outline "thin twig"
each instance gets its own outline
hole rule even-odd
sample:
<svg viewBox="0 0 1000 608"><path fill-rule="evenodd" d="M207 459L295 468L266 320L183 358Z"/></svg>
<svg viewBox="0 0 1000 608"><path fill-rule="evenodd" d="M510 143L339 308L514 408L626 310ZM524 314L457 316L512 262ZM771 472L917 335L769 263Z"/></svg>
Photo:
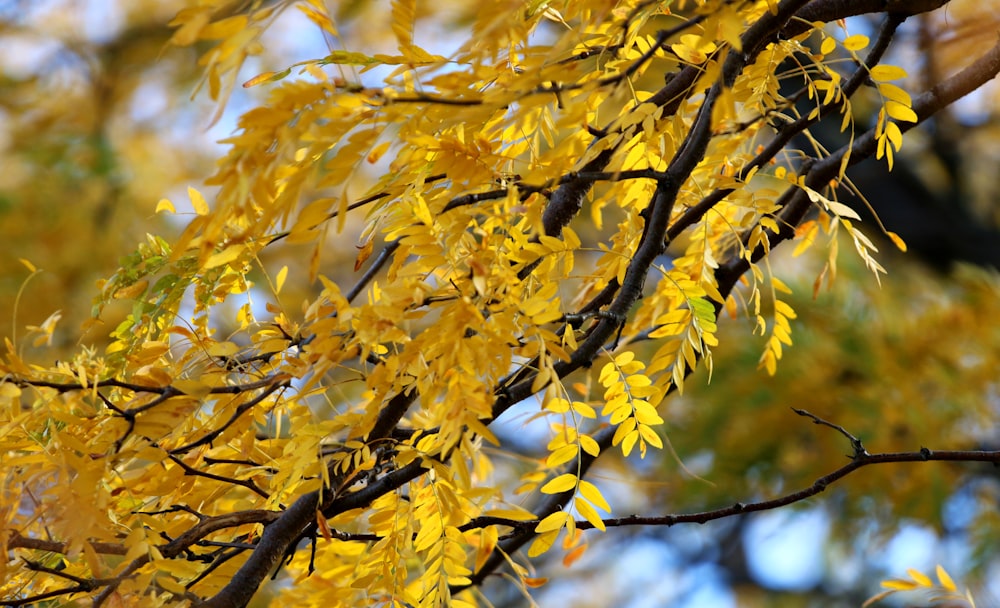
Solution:
<svg viewBox="0 0 1000 608"><path fill-rule="evenodd" d="M868 454L860 439L849 432L843 427L821 418L803 409L792 407L791 409L797 414L812 419L815 424L826 426L837 431L846 437L851 443L854 453L853 458L858 458Z"/></svg>

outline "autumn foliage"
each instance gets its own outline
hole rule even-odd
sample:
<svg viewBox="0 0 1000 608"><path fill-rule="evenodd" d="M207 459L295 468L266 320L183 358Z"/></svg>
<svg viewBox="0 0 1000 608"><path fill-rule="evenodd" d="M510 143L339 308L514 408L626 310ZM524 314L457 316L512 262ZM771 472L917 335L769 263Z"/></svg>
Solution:
<svg viewBox="0 0 1000 608"><path fill-rule="evenodd" d="M851 430L802 410L852 456L844 462L821 463L812 483L750 501L736 495L704 512L624 517L588 474L599 460L627 463L672 451L665 415L696 369L715 373L713 355L726 337L759 335L760 374L775 375L795 338L791 280L770 263L772 250L821 253L813 291L820 292L838 273L838 256L855 256L878 280L882 242L905 250L904 240L847 205L849 167L866 159L891 170L910 131L1000 72L1000 46L986 47L966 65L923 91L904 88L905 68L882 61L906 20L944 5L943 1L494 2L465 8L455 17L466 37L452 50L440 51L424 28L433 9L415 0L394 0L371 26L393 32L394 53L344 47L328 2L193 2L173 19L171 46L199 48L206 92L221 108L240 86L262 91L267 100L242 115L213 171L182 200L162 198L154 209L184 222L176 236L149 234L97 290L92 322L124 309L103 347L82 347L59 361L32 360L9 338L0 361L0 450L4 480L0 516L2 606L30 605L53 598L111 606L244 606L277 570L273 606L467 606L483 604L482 584L495 574L527 594L546 581L533 564L553 553L570 565L588 549L589 529L702 522L794 504L867 465L931 460L1000 462L1000 452L982 450L871 453ZM302 11L332 44L329 55L251 77L239 71L247 58L263 55L262 33L284 11ZM526 454L499 424L513 417L545 430L547 439ZM958 588L943 569L935 583L919 572L894 588ZM843 134L846 145L829 149L811 133L821 123ZM864 13L879 18L877 31L851 32L844 19ZM57 318L31 330L39 346L55 332ZM353 268L340 265L344 242L356 246ZM735 319L738 331L720 332L722 319Z"/></svg>

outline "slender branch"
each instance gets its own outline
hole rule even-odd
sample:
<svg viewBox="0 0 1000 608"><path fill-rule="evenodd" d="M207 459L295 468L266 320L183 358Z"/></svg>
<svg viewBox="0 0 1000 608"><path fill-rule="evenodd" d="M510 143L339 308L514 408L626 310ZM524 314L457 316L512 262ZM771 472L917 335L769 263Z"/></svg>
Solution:
<svg viewBox="0 0 1000 608"><path fill-rule="evenodd" d="M516 551L535 536L534 529L540 521L550 514L562 509L566 503L572 496L573 490L548 496L532 511L538 515L538 519L532 525L526 522L519 522L514 526L515 532L501 543L490 555L479 570L469 577L469 583L452 587L452 592L456 593L464 589L480 585L494 571L506 563L506 556ZM565 471L571 471L582 479L598 457L582 451L578 457L566 465ZM611 446L616 428L608 425L593 435L593 438L599 445L599 455Z"/></svg>
<svg viewBox="0 0 1000 608"><path fill-rule="evenodd" d="M850 462L819 478L806 488L768 500L753 502L738 502L726 507L694 513L647 516L634 515L618 518L601 519L606 527L644 526L670 526L690 523L701 524L742 514L778 509L807 499L822 493L832 485L855 471L868 466L893 463L940 462L984 462L1000 464L1000 451L956 450L932 450L923 447L919 451L879 453L863 453L853 458ZM541 518L532 520L516 520L501 518L477 518L461 529L465 530L494 525L508 526L518 530L528 530L529 536L534 537L533 529L540 523ZM586 520L578 520L574 522L578 529L594 529L594 525Z"/></svg>
<svg viewBox="0 0 1000 608"><path fill-rule="evenodd" d="M169 450L169 454L174 455L184 453L202 445L209 445L220 435L234 423L246 412L262 402L272 394L277 391L291 386L290 380L284 380L278 383L272 384L265 389L261 394L254 398L239 405L232 414L229 419L218 428L210 432L198 439L183 446Z"/></svg>
<svg viewBox="0 0 1000 608"><path fill-rule="evenodd" d="M169 454L168 458L183 469L185 475L192 476L198 476L233 485L241 486L246 488L265 499L269 499L269 494L260 488L256 483L251 480L241 480L201 471L189 465L173 454Z"/></svg>
<svg viewBox="0 0 1000 608"><path fill-rule="evenodd" d="M804 410L792 408L798 414L811 418L815 423L835 429L849 439L854 449L850 462L815 480L809 487L768 500L747 503L739 502L723 508L688 514L673 514L653 516L634 516L602 519L606 527L643 526L670 526L686 523L701 524L742 514L781 508L805 500L823 492L832 484L861 468L877 464L938 461L961 462L988 462L1000 464L1000 451L963 450L938 451L922 448L918 451L870 454L856 437L840 426L822 419ZM509 526L514 530L470 579L470 583L452 588L453 593L479 584L496 569L506 563L504 555L515 551L536 536L535 529L545 516L562 508L571 496L570 492L549 496L535 511L539 517L532 520L516 520L504 518L476 518L463 526L462 531L493 525ZM615 427L605 427L593 435L602 453L609 447L615 431ZM581 479L597 458L584 453L579 459ZM595 528L594 524L586 520L574 521L577 528L582 530ZM575 471L578 463L570 462L567 469Z"/></svg>
<svg viewBox="0 0 1000 608"><path fill-rule="evenodd" d="M196 604L197 608L231 608L245 606L253 596L260 584L283 556L290 541L298 536L302 529L314 520L320 500L320 493L315 491L303 495L266 528L257 545L247 561L233 576L224 588L215 595L200 604Z"/></svg>
<svg viewBox="0 0 1000 608"><path fill-rule="evenodd" d="M210 534L222 530L252 524L260 524L268 527L282 517L282 512L269 510L257 509L224 514L206 518L193 526L176 538L160 547L160 553L167 558L175 557Z"/></svg>
<svg viewBox="0 0 1000 608"><path fill-rule="evenodd" d="M922 123L939 111L993 79L1000 73L1000 41L969 66L931 89L913 99L912 108L917 116L916 123L899 123L900 130L904 133ZM874 128L856 139L852 145L846 146L822 159L810 164L807 170L803 171L807 185L813 188L821 188L840 172L844 156L849 154L848 167L874 155L877 144ZM794 229L805 215L811 204L804 190L793 186L779 200L783 208L782 218L784 222L777 233L768 230L769 248L794 237ZM734 255L717 269L715 273L719 290L726 294L751 264L766 255L764 247L759 247L748 256Z"/></svg>
<svg viewBox="0 0 1000 608"><path fill-rule="evenodd" d="M374 97L382 97L386 104L405 103L425 103L455 106L474 106L484 104L483 99L464 99L440 97L422 93L410 94L403 96L396 96L388 97L379 93Z"/></svg>
<svg viewBox="0 0 1000 608"><path fill-rule="evenodd" d="M212 562L212 563L195 578L184 586L189 589L208 576L219 567L235 557L246 551L253 551L257 546L237 543L226 543L225 545L231 548L230 550L221 552Z"/></svg>
<svg viewBox="0 0 1000 608"><path fill-rule="evenodd" d="M880 12L907 17L932 11L948 3L951 0L817 0L808 4L796 15L796 19L790 22L782 31L782 37L792 37L808 30L815 21L827 23L854 16Z"/></svg>
<svg viewBox="0 0 1000 608"><path fill-rule="evenodd" d="M940 461L945 462L979 462L1000 463L1000 451L935 451L922 448L915 452L870 453L861 454L846 464L813 482L809 487L769 500L745 503L737 503L725 508L690 514L647 517L634 516L604 520L608 527L632 525L673 525L681 523L704 523L740 514L778 509L808 499L825 491L829 486L857 470L867 466L880 464ZM579 527L583 529L594 527L588 522L580 522Z"/></svg>
<svg viewBox="0 0 1000 608"><path fill-rule="evenodd" d="M386 190L371 195L354 202L347 205L344 211L350 211L378 201L385 198L395 197L395 194ZM339 209L331 212L321 221L315 225L309 228L314 229L324 222L337 218L341 214ZM269 245L287 237L291 234L291 231L283 231L272 236L267 244ZM424 183L431 183L445 179L447 176L443 173L430 176L424 179Z"/></svg>
<svg viewBox="0 0 1000 608"><path fill-rule="evenodd" d="M672 209L681 186L702 159L711 137L711 114L723 86L731 86L746 63L752 60L752 55L732 53L727 58L722 70L722 80L713 85L700 108L694 123L658 185L648 208L647 220L640 242L628 267L621 287L607 309L608 317L601 319L573 353L570 360L554 365L557 376L563 377L590 363L624 322L625 317L641 294L643 284L652 263L665 247L664 241ZM761 42L780 28L805 0L787 0L780 5L776 15L766 14L743 35L744 48L751 49L760 46ZM505 388L493 407L494 417L534 393L534 374L516 384ZM552 211L552 229L560 229L575 213L566 206ZM552 199L545 213L549 214L562 187ZM575 190L566 196L583 196L579 190ZM573 200L566 199L561 205L574 205Z"/></svg>
<svg viewBox="0 0 1000 608"><path fill-rule="evenodd" d="M84 578L76 576L59 569L47 567L40 563L35 561L22 558L22 561L27 569L36 572L41 572L76 583L80 586L91 590L102 585L107 584L108 580L102 579Z"/></svg>
<svg viewBox="0 0 1000 608"><path fill-rule="evenodd" d="M69 543L56 541L37 539L23 536L18 531L11 531L11 535L6 542L9 549L21 548L65 554ZM110 555L126 555L129 549L124 544L98 541L87 541L95 553Z"/></svg>
<svg viewBox="0 0 1000 608"><path fill-rule="evenodd" d="M206 536L219 530L251 524L261 524L266 526L278 520L282 513L266 510L250 510L204 518L181 535L158 548L163 557L169 559L175 558ZM0 601L0 606L23 606L62 595L92 591L100 587L104 587L92 602L95 608L101 606L121 583L149 561L149 554L140 556L131 562L113 578L101 579L85 579L78 585L19 600ZM8 548L24 548L65 554L69 547L69 543L28 538L15 531L11 535L7 542ZM127 547L116 543L90 542L91 546L96 553L112 555L125 555L128 551Z"/></svg>
<svg viewBox="0 0 1000 608"><path fill-rule="evenodd" d="M80 584L69 587L54 590L32 596L19 599L6 599L0 600L0 606L16 607L23 606L29 606L45 600L65 595L70 595L78 593L83 593L93 590L88 584Z"/></svg>
<svg viewBox="0 0 1000 608"><path fill-rule="evenodd" d="M861 440L849 432L843 427L825 420L803 409L793 407L792 410L797 414L812 419L815 424L829 427L837 431L846 437L851 443L854 453L852 457L856 457L867 453Z"/></svg>
<svg viewBox="0 0 1000 608"><path fill-rule="evenodd" d="M778 155L793 138L832 113L841 108L842 102L832 101L820 106L815 114L804 116L782 126L774 136L753 159L736 174L736 181L744 181L753 170L764 166ZM849 100L869 78L869 69L880 61L899 26L905 18L897 15L889 15L881 27L877 40L863 63L845 82L841 89L843 96ZM689 209L672 224L668 232L668 239L672 240L676 238L686 229L698 221L713 207L737 189L723 188L715 190Z"/></svg>
<svg viewBox="0 0 1000 608"><path fill-rule="evenodd" d="M377 257L353 287L345 294L345 298L349 303L353 301L374 278L396 250L399 248L399 240L387 242Z"/></svg>

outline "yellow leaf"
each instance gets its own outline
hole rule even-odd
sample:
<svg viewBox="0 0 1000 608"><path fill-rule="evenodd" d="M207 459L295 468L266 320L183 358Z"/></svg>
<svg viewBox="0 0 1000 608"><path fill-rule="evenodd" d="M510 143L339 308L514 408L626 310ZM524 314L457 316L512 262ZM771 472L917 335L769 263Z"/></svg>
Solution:
<svg viewBox="0 0 1000 608"><path fill-rule="evenodd" d="M366 158L366 161L371 164L375 163L381 158L391 145L391 142L387 141L382 143L377 146L370 152Z"/></svg>
<svg viewBox="0 0 1000 608"><path fill-rule="evenodd" d="M541 488L541 492L547 494L558 494L573 489L577 483L577 477L574 475L569 473L565 473L551 480Z"/></svg>
<svg viewBox="0 0 1000 608"><path fill-rule="evenodd" d="M143 279L131 285L123 287L115 291L113 295L114 299L122 300L127 299L133 299L143 294L150 283L147 280Z"/></svg>
<svg viewBox="0 0 1000 608"><path fill-rule="evenodd" d="M580 435L579 438L580 444L583 450L588 454L595 457L599 455L600 451L599 444L591 437L587 435Z"/></svg>
<svg viewBox="0 0 1000 608"><path fill-rule="evenodd" d="M860 220L860 216L851 208L841 203L829 199L817 191L806 186L802 186L811 202L819 202L828 210L839 217Z"/></svg>
<svg viewBox="0 0 1000 608"><path fill-rule="evenodd" d="M796 314L790 305L783 301L775 300L774 305L776 313L780 314L788 318L794 319L798 316Z"/></svg>
<svg viewBox="0 0 1000 608"><path fill-rule="evenodd" d="M622 454L627 457L631 452L635 445L635 444L639 437L638 431L633 430L624 435L622 442Z"/></svg>
<svg viewBox="0 0 1000 608"><path fill-rule="evenodd" d="M889 580L885 580L880 583L882 587L890 589L903 591L916 589L919 586L915 582L897 579L893 579Z"/></svg>
<svg viewBox="0 0 1000 608"><path fill-rule="evenodd" d="M784 293L789 294L793 293L792 289L785 283L780 279L776 277L772 277L771 282L773 287L778 291Z"/></svg>
<svg viewBox="0 0 1000 608"><path fill-rule="evenodd" d="M578 446L574 444L567 444L569 445L564 445L550 453L545 462L547 467L556 467L569 461L576 457L578 453Z"/></svg>
<svg viewBox="0 0 1000 608"><path fill-rule="evenodd" d="M951 592L956 592L957 588L953 580L943 567L941 565L937 565L936 570L937 577L943 588Z"/></svg>
<svg viewBox="0 0 1000 608"><path fill-rule="evenodd" d="M872 78L877 81L885 81L905 78L908 74L904 69L897 66L887 65L878 65L871 68L870 73Z"/></svg>
<svg viewBox="0 0 1000 608"><path fill-rule="evenodd" d="M268 71L260 74L246 81L242 85L243 88L249 88L264 82L280 78L281 72ZM285 70L283 74L287 75L289 71Z"/></svg>
<svg viewBox="0 0 1000 608"><path fill-rule="evenodd" d="M570 402L563 398L556 398L548 401L545 406L545 409L555 413L564 413L570 411Z"/></svg>
<svg viewBox="0 0 1000 608"><path fill-rule="evenodd" d="M894 232L888 231L887 235L897 247L899 249L903 252L907 252L907 246L903 239L899 235Z"/></svg>
<svg viewBox="0 0 1000 608"><path fill-rule="evenodd" d="M170 213L176 213L176 209L170 200L165 198L161 198L158 202L156 206L155 213L159 213L163 211Z"/></svg>
<svg viewBox="0 0 1000 608"><path fill-rule="evenodd" d="M202 194L192 187L188 187L187 191L192 204L192 206L196 214L201 215L207 215L209 212L208 204Z"/></svg>
<svg viewBox="0 0 1000 608"><path fill-rule="evenodd" d="M341 64L368 65L378 63L379 60L368 56L358 52L353 52L342 50L335 50L318 62L324 64Z"/></svg>
<svg viewBox="0 0 1000 608"><path fill-rule="evenodd" d="M828 209L839 217L860 220L860 216L851 208L837 201L827 200L826 203Z"/></svg>
<svg viewBox="0 0 1000 608"><path fill-rule="evenodd" d="M526 521L535 519L535 515L529 511L515 508L510 508L508 509L494 509L488 510L483 513L483 516L490 517L494 517L522 521Z"/></svg>
<svg viewBox="0 0 1000 608"><path fill-rule="evenodd" d="M713 53L717 47L714 42L704 39L697 35L689 34L681 36L681 43L671 45L671 50L681 59L686 62L697 64L704 63L707 59L709 54Z"/></svg>
<svg viewBox="0 0 1000 608"><path fill-rule="evenodd" d="M579 514L597 529L605 531L606 527L601 518L594 508L587 502L580 499L574 500L574 505Z"/></svg>
<svg viewBox="0 0 1000 608"><path fill-rule="evenodd" d="M885 130L885 136L892 144L895 149L898 150L902 147L902 134L897 124L893 122L887 122Z"/></svg>
<svg viewBox="0 0 1000 608"><path fill-rule="evenodd" d="M302 4L298 4L297 8L303 12L308 18L319 26L325 31L334 37L338 37L339 34L333 22L327 14L320 12Z"/></svg>
<svg viewBox="0 0 1000 608"><path fill-rule="evenodd" d="M760 362L760 366L764 367L769 376L774 376L777 368L776 358L772 350L768 349L763 354Z"/></svg>
<svg viewBox="0 0 1000 608"><path fill-rule="evenodd" d="M20 263L26 267L29 271L33 273L37 271L36 267L28 260L24 258L19 258Z"/></svg>
<svg viewBox="0 0 1000 608"><path fill-rule="evenodd" d="M275 292L276 294L280 293L287 277L288 273L288 266L284 265L279 271L276 276L275 281Z"/></svg>
<svg viewBox="0 0 1000 608"><path fill-rule="evenodd" d="M547 386L552 377L552 373L550 367L544 366L539 371L532 383L532 392L536 392Z"/></svg>
<svg viewBox="0 0 1000 608"><path fill-rule="evenodd" d="M236 343L226 341L228 342L221 342L213 344L206 349L206 352L213 357L229 357L238 353L241 349Z"/></svg>
<svg viewBox="0 0 1000 608"><path fill-rule="evenodd" d="M557 511L544 518L535 528L535 532L539 534L556 531L562 528L569 517L569 514L563 511Z"/></svg>
<svg viewBox="0 0 1000 608"><path fill-rule="evenodd" d="M912 107L912 100L910 94L898 86L890 83L878 83L878 89L882 96L890 100L898 102L908 107Z"/></svg>
<svg viewBox="0 0 1000 608"><path fill-rule="evenodd" d="M855 51L863 49L867 47L869 43L869 39L867 36L860 34L856 34L845 39L843 43L844 48L850 51Z"/></svg>
<svg viewBox="0 0 1000 608"><path fill-rule="evenodd" d="M236 260L245 249L244 244L235 244L227 247L222 251L211 255L202 268L209 269L223 265Z"/></svg>
<svg viewBox="0 0 1000 608"><path fill-rule="evenodd" d="M663 447L662 441L660 438L651 427L641 423L637 428L640 435L645 442L659 449Z"/></svg>
<svg viewBox="0 0 1000 608"><path fill-rule="evenodd" d="M813 245L819 231L819 224L813 220L801 225L797 231L797 236L800 240L792 254L796 258Z"/></svg>
<svg viewBox="0 0 1000 608"><path fill-rule="evenodd" d="M915 582L924 587L933 587L934 585L930 578L925 575L919 571L911 568L907 570L907 572Z"/></svg>
<svg viewBox="0 0 1000 608"><path fill-rule="evenodd" d="M918 122L918 117L912 109L898 102L890 100L885 102L885 108L890 117L906 122Z"/></svg>
<svg viewBox="0 0 1000 608"><path fill-rule="evenodd" d="M603 366L599 375L599 381L603 386L608 387L617 380L618 370L613 362L609 362Z"/></svg>
<svg viewBox="0 0 1000 608"><path fill-rule="evenodd" d="M184 586L173 577L169 576L157 576L156 581L157 585L161 586L164 590L176 595L183 595L186 590Z"/></svg>
<svg viewBox="0 0 1000 608"><path fill-rule="evenodd" d="M329 542L333 540L332 531L329 526L328 522L326 518L321 512L317 510L316 516L316 520L321 533L325 540Z"/></svg>
<svg viewBox="0 0 1000 608"><path fill-rule="evenodd" d="M210 24L203 29L200 38L213 40L233 37L245 30L248 23L248 19L246 15L241 14L222 19Z"/></svg>
<svg viewBox="0 0 1000 608"><path fill-rule="evenodd" d="M207 7L201 7L197 8L190 8L182 10L173 21L169 22L171 26L180 26L170 39L169 43L179 46L187 46L192 44L198 40L203 29L207 26L211 19L212 9Z"/></svg>
<svg viewBox="0 0 1000 608"><path fill-rule="evenodd" d="M398 48L404 52L413 45L413 35L414 23L416 19L416 0L394 0L390 3L391 7L391 22L392 30L396 37Z"/></svg>
<svg viewBox="0 0 1000 608"><path fill-rule="evenodd" d="M599 508L607 512L611 512L610 506L597 487L593 484L584 480L580 480L579 491L581 496Z"/></svg>
<svg viewBox="0 0 1000 608"><path fill-rule="evenodd" d="M198 564L184 560L156 560L153 564L159 571L168 573L179 579L182 579L197 576L200 572L201 568ZM157 582L161 581L158 577Z"/></svg>
<svg viewBox="0 0 1000 608"><path fill-rule="evenodd" d="M664 421L652 406L644 402L637 402L637 404L642 403L642 407L636 407L635 414L635 419L641 424L646 426L663 424Z"/></svg>
<svg viewBox="0 0 1000 608"><path fill-rule="evenodd" d="M182 392L186 395L198 398L208 395L211 391L211 386L199 380L187 379L182 379L174 382L173 386Z"/></svg>

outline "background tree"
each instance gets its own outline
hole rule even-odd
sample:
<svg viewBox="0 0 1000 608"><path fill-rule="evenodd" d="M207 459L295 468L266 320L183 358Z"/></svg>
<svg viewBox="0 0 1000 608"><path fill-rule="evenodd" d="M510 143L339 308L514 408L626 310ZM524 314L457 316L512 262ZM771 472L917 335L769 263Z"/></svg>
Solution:
<svg viewBox="0 0 1000 608"><path fill-rule="evenodd" d="M79 325L91 317L94 280L111 275L120 260L146 233L166 230L168 224L153 214L148 202L204 178L204 168L217 153L203 132L208 103L193 104L179 91L191 90L199 76L196 53L191 48L162 53L173 32L167 23L183 4L162 2L131 2L115 11L105 7L75 7L67 3L7 2L0 9L0 34L4 48L0 99L3 115L2 175L0 183L0 229L6 253L0 260L0 335L26 337L26 326L40 329L18 345L26 355L32 352L34 339L48 343L44 358L71 357ZM85 335L88 342L106 345L106 331L96 328ZM128 306L113 306L106 319L114 324L122 319ZM71 329L54 333L57 324ZM26 281L33 269L39 272Z"/></svg>
<svg viewBox="0 0 1000 608"><path fill-rule="evenodd" d="M936 358L929 367L891 363L892 345L827 354L826 364L785 380L781 399L755 383L721 382L728 358L746 357L751 330L764 335L760 367L774 375L792 334L831 328L788 292L808 294L835 275L839 236L878 277L875 243L858 228L859 213L837 198L850 188L845 169L871 155L898 165L902 134L991 80L1000 68L1000 50L987 35L963 65L945 62L913 96L897 85L906 71L881 61L910 18L937 9L943 2L814 2L750 3L552 3L483 7L356 4L331 15L320 1L294 4L331 39L330 54L245 81L266 89L267 101L244 114L209 184L215 196L189 190L191 220L176 238L149 237L101 287L97 313L124 307L103 352L89 348L48 365L32 365L12 341L3 364L4 544L21 559L7 563L2 577L7 606L89 594L95 603L244 605L277 566L296 583L277 589L280 603L427 605L476 602L489 576L506 572L499 586L525 590L544 581L530 569L557 553L567 564L583 557L596 528L745 519L747 513L805 501L857 468L885 462L1000 460L984 441L970 446L969 425L989 421L989 358L948 337L974 334L990 316L996 283L979 275L962 280L960 297L979 298L958 317L945 290L894 330L907 338L917 326ZM262 54L264 30L294 3L237 5L221 2L185 7L173 21L175 46L204 45L205 89L222 104L234 90L243 60ZM814 387L868 386L927 368L930 382L892 382L901 404L930 399L939 364L979 381L946 408L928 401L912 414L875 396L866 404L818 403ZM598 511L622 513L605 480L654 471L669 501L649 492L648 518L602 518ZM421 40L422 23L447 16L472 33L445 56ZM388 23L395 49L347 45L341 33L353 22ZM680 393L697 367L717 375L708 390L723 395L725 408L703 409ZM789 239L796 253L824 245L818 268L770 260L772 249ZM876 472L849 488L845 519L884 485ZM353 272L334 262L340 233L359 243ZM818 430L787 411L799 403L842 425ZM877 31L845 33L839 19L874 14ZM923 464L944 495L962 489L961 481ZM711 462L679 474L674 449L686 460L708 451ZM882 447L902 452L868 454L858 430ZM923 494L925 477L887 503ZM962 451L918 451L927 438ZM156 205L167 214L182 205L174 199ZM939 509L943 496L918 502Z"/></svg>

